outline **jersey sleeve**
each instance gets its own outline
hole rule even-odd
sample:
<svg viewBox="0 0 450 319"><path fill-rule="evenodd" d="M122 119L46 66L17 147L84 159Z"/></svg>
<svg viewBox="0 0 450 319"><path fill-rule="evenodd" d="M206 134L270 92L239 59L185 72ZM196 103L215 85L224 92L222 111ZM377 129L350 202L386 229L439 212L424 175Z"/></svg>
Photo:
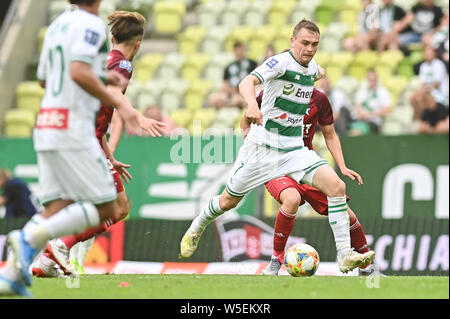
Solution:
<svg viewBox="0 0 450 319"><path fill-rule="evenodd" d="M274 79L284 74L285 70L284 64L277 55L269 58L265 61L259 66L250 73L258 78L261 83Z"/></svg>
<svg viewBox="0 0 450 319"><path fill-rule="evenodd" d="M46 80L47 73L48 53L47 47L45 39L44 40L44 41L40 56L36 75L39 80L44 81Z"/></svg>
<svg viewBox="0 0 450 319"><path fill-rule="evenodd" d="M79 61L91 64L94 58L99 54L100 48L104 45L106 38L105 30L103 24L101 20L97 23L90 23L87 25L81 26L77 32L70 50L70 61Z"/></svg>
<svg viewBox="0 0 450 319"><path fill-rule="evenodd" d="M114 60L110 63L108 63L108 70L113 70L118 72L128 79L131 79L133 70L133 67L130 61L123 59L122 60L118 59L119 60Z"/></svg>
<svg viewBox="0 0 450 319"><path fill-rule="evenodd" d="M333 113L332 108L330 102L328 98L325 94L321 94L320 97L316 103L317 103L320 111L319 112L319 117L318 121L320 125L329 125L334 123Z"/></svg>

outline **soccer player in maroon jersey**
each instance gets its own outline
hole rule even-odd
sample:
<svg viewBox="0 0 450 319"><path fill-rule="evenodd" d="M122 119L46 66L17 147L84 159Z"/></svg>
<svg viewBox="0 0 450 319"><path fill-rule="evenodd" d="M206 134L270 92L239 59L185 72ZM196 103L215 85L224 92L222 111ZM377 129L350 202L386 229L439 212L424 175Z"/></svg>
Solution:
<svg viewBox="0 0 450 319"><path fill-rule="evenodd" d="M295 222L295 216L299 207L307 202L312 206L315 211L321 215L328 215L328 205L327 196L315 188L306 184L300 184L289 176L283 176L274 179L266 183L266 187L270 194L282 205L279 211L275 222L273 255L269 264L261 273L265 275L277 275L284 259L284 253L286 244ZM328 98L325 94L314 88L309 106L304 118L304 130L303 138L305 146L312 150L313 148L312 141L318 124L320 124L327 145L343 175L357 181L360 186L363 183L360 175L346 167L339 139L334 129L333 121L333 112ZM369 251L364 231L355 214L349 207L351 246L359 253L364 253ZM369 275L375 271L374 265L368 265L359 269L359 275ZM244 116L241 121L241 128L244 139L250 126ZM261 103L263 92L261 92L256 100ZM348 195L346 200L349 201Z"/></svg>
<svg viewBox="0 0 450 319"><path fill-rule="evenodd" d="M127 183L132 177L127 170L130 165L122 163L116 160L107 142L106 134L115 109L101 104L96 121L96 136L106 156L110 170L113 175L117 194L115 214L113 218L97 227L91 228L80 234L68 236L53 240L48 243L43 253L32 266L32 274L43 277L53 277L59 275L55 263L67 274L74 274L75 270L69 259L70 249L79 242L85 241L100 233L104 232L112 225L125 218L129 214L130 205L121 178ZM117 11L108 17L111 28L113 49L109 54L107 61L107 70L115 70L129 80L132 76L133 67L131 63L139 49L144 33L145 18L137 12ZM124 96L126 88L113 87L108 89L109 93L117 97L124 103L129 103ZM161 136L164 131L164 124L154 120L153 125L148 133L152 136Z"/></svg>

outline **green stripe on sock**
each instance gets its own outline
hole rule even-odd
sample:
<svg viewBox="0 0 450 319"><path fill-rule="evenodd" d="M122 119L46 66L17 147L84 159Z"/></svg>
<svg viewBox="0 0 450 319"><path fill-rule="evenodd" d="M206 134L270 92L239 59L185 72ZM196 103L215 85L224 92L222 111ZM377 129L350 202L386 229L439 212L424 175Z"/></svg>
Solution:
<svg viewBox="0 0 450 319"><path fill-rule="evenodd" d="M334 213L343 212L347 212L347 208L344 209L333 211L328 210L328 212L329 214Z"/></svg>
<svg viewBox="0 0 450 319"><path fill-rule="evenodd" d="M211 199L209 203L209 208L211 212L215 215L218 215L218 213L214 210L212 202L213 200Z"/></svg>
<svg viewBox="0 0 450 319"><path fill-rule="evenodd" d="M344 204L332 205L328 205L329 208L335 208L342 207L347 205L347 203L342 203Z"/></svg>

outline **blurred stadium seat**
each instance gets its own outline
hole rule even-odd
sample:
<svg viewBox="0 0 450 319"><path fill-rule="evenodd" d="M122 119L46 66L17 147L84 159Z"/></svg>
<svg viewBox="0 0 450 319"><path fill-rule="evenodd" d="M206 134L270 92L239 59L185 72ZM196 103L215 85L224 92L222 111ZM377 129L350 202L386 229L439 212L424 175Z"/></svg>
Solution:
<svg viewBox="0 0 450 319"><path fill-rule="evenodd" d="M165 1L159 1L155 3L154 8L154 23L155 31L159 33L170 34L174 34L180 31L182 27L183 23L183 18L186 12L186 5L183 1L171 0Z"/></svg>
<svg viewBox="0 0 450 319"><path fill-rule="evenodd" d="M357 88L365 79L367 71L372 68L376 70L380 80L390 91L394 103L409 106L408 97L416 84L413 66L424 60L421 48L413 48L410 56L401 51L387 51L379 53L375 51L365 51L354 54L343 49L341 44L344 38L355 35L359 32L358 19L363 6L361 0L230 0L135 0L131 3L118 0L103 0L100 9L100 14L103 19L116 8L152 9L148 17L152 25L152 31L160 38L175 39L177 47L175 52L149 52L143 51L134 64L134 77L126 93L131 102L139 108L152 104L160 104L166 113L183 114L174 111L183 109L194 114L202 110L205 105L210 92L218 89L222 86L224 69L233 60L232 47L237 40L247 45L247 57L260 62L269 46L273 47L277 53L289 48L289 42L294 26L303 18L311 19L317 23L321 31L320 48L314 59L324 67L331 82L352 98ZM17 85L16 108L37 112L43 91L36 83L27 82ZM49 22L68 7L67 0L54 0L49 2L48 11ZM416 0L395 1L393 2L409 11ZM38 51L40 51L46 29L46 25L37 32ZM436 3L444 8L449 8L446 0L436 0ZM393 132L399 127L388 123L386 131ZM389 122L396 119L395 115ZM175 83L181 87L175 88Z"/></svg>
<svg viewBox="0 0 450 319"><path fill-rule="evenodd" d="M26 81L21 83L17 86L16 93L16 107L19 109L23 109L30 110L34 115L38 112L40 108L40 104L41 100L44 95L45 91L39 84L38 82L32 81Z"/></svg>
<svg viewBox="0 0 450 319"><path fill-rule="evenodd" d="M8 137L31 137L34 124L35 120L35 114L33 111L26 109L11 109L6 112L5 121L5 135Z"/></svg>

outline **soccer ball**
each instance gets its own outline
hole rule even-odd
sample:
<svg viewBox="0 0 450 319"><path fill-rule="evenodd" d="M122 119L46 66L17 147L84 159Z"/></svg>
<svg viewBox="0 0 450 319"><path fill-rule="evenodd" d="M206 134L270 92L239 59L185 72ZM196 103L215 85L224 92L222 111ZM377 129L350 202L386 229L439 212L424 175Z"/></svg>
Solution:
<svg viewBox="0 0 450 319"><path fill-rule="evenodd" d="M310 276L314 275L318 268L320 260L317 252L312 246L303 243L299 243L292 246L285 252L284 260L284 264L287 271L291 276L297 277Z"/></svg>

